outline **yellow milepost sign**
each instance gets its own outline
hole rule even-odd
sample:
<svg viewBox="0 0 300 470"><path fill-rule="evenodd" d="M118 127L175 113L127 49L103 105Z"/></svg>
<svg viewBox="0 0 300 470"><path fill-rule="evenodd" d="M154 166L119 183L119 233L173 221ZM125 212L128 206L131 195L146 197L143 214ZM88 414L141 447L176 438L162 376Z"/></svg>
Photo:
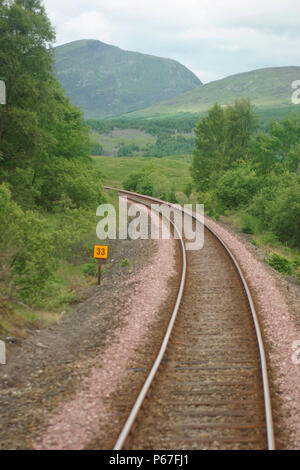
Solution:
<svg viewBox="0 0 300 470"><path fill-rule="evenodd" d="M102 245L94 245L94 258L99 259L107 259L108 257L108 246Z"/></svg>

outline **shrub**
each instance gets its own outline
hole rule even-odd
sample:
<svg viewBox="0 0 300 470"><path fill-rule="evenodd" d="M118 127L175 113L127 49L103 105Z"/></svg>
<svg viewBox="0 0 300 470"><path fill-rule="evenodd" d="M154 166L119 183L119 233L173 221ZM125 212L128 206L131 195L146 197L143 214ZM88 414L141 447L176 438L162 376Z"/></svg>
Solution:
<svg viewBox="0 0 300 470"><path fill-rule="evenodd" d="M32 211L25 211L12 200L10 191L7 184L1 184L0 189L0 226L6 229L0 231L0 268L2 287L10 295L14 295L33 304L40 302L45 292L46 285L53 277L60 260L70 258L73 252L85 250L85 245L78 250L79 243L85 233L90 230L93 223L91 222L92 216L90 212L79 209L67 209L61 214L42 215Z"/></svg>
<svg viewBox="0 0 300 470"><path fill-rule="evenodd" d="M139 146L138 146L134 144L122 144L119 149L117 155L119 157L126 156L130 156L136 152L140 151Z"/></svg>
<svg viewBox="0 0 300 470"><path fill-rule="evenodd" d="M103 152L103 148L101 144L92 142L90 151L91 155L96 156L101 156Z"/></svg>
<svg viewBox="0 0 300 470"><path fill-rule="evenodd" d="M292 262L283 256L280 255L276 253L274 253L267 259L267 263L276 270L282 274L289 275L291 275L293 271Z"/></svg>
<svg viewBox="0 0 300 470"><path fill-rule="evenodd" d="M260 243L256 240L257 239L251 238L251 244L257 247L260 247Z"/></svg>
<svg viewBox="0 0 300 470"><path fill-rule="evenodd" d="M87 275L90 276L97 277L98 273L98 267L96 262L94 261L92 261L88 263L83 265L82 268L82 272Z"/></svg>
<svg viewBox="0 0 300 470"><path fill-rule="evenodd" d="M82 208L95 207L104 202L105 198L101 181L102 179L102 173L92 163L76 161L71 161L60 158L53 158L51 161L41 167L39 179L40 179L40 197L39 203L49 211L53 210L54 205L58 203L63 198L68 197L75 208Z"/></svg>
<svg viewBox="0 0 300 470"><path fill-rule="evenodd" d="M247 167L241 167L227 171L218 181L216 187L216 193L218 200L223 208L224 209L232 209L246 206L251 200L253 196L259 189L258 180L254 171Z"/></svg>
<svg viewBox="0 0 300 470"><path fill-rule="evenodd" d="M137 188L140 182L143 178L143 173L142 173L134 172L136 173L132 173L129 175L127 177L123 182L124 189L128 191L130 191L137 192Z"/></svg>
<svg viewBox="0 0 300 470"><path fill-rule="evenodd" d="M242 216L241 223L241 230L243 233L250 234L255 234L256 231L257 221L254 217L249 214L245 214Z"/></svg>
<svg viewBox="0 0 300 470"><path fill-rule="evenodd" d="M126 258L120 261L120 267L123 267L121 268L125 267L130 266L131 263L129 259Z"/></svg>
<svg viewBox="0 0 300 470"><path fill-rule="evenodd" d="M142 194L144 195L153 196L154 185L151 177L147 175L143 175L143 177L140 181L137 186L137 192Z"/></svg>
<svg viewBox="0 0 300 470"><path fill-rule="evenodd" d="M193 185L191 182L189 183L185 186L184 192L188 199L189 199L192 193L193 189Z"/></svg>
<svg viewBox="0 0 300 470"><path fill-rule="evenodd" d="M271 228L277 235L281 241L290 243L292 245L300 247L300 175L295 175L289 185L282 188L277 194L277 196L271 207Z"/></svg>

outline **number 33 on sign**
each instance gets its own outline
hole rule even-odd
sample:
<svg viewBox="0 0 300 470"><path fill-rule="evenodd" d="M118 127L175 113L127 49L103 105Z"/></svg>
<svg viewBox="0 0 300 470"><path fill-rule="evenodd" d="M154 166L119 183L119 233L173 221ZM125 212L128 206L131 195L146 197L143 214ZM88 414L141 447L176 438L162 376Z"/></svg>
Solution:
<svg viewBox="0 0 300 470"><path fill-rule="evenodd" d="M94 245L94 258L99 259L107 259L108 257L108 246L98 245Z"/></svg>
<svg viewBox="0 0 300 470"><path fill-rule="evenodd" d="M98 286L100 286L101 280L101 269L102 259L107 259L108 257L108 246L98 245L94 245L94 258L98 259Z"/></svg>

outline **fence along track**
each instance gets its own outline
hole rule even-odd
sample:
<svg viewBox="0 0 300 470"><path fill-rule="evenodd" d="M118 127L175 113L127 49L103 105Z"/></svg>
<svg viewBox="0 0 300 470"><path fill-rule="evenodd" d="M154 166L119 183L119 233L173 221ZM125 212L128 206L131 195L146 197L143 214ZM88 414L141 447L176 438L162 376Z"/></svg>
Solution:
<svg viewBox="0 0 300 470"><path fill-rule="evenodd" d="M181 303L186 272L186 256L183 239L181 241L183 264L182 279L176 304L168 330L168 338L164 339L162 347L114 448L118 450L124 447L144 401L152 384L151 394L153 398L148 399L139 417L139 423L133 437L128 440L131 448L254 448L262 448L275 449L272 414L265 354L260 329L251 294L239 265L228 248L215 232L207 228L205 248L199 252L188 253L190 267L186 289ZM125 191L118 191L134 201L148 204L165 202L156 199ZM157 374L162 358L165 354L171 335L171 339L167 353L167 364L160 367L161 373ZM199 301L196 306L188 302L189 296L195 296L195 291ZM221 284L219 295L224 297L213 301L214 293ZM199 312L198 303L208 302L207 306ZM174 347L174 343L187 343L184 347ZM164 436L157 436L157 423ZM231 292L227 303L223 301L228 293ZM218 261L211 270L212 260ZM212 320L216 330L210 330ZM140 421L145 421L146 433ZM184 400L169 399L182 396ZM196 333L186 335L185 330ZM174 326L178 310L180 314ZM153 386L153 380L157 375L157 380ZM227 268L231 259L231 269ZM216 239L218 247L216 257ZM217 314L211 314L216 308ZM238 308L238 315L233 311ZM204 293L208 288L208 296ZM231 312L227 315L228 307ZM205 285L204 278L208 281Z"/></svg>

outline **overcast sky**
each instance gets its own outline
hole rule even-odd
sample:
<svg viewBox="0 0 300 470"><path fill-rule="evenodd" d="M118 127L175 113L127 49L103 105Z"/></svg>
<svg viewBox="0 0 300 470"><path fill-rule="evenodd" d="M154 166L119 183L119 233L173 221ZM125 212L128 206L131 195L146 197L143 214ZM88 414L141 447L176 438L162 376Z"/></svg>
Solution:
<svg viewBox="0 0 300 470"><path fill-rule="evenodd" d="M175 59L191 69L204 83L236 73L243 72L259 68L274 66L300 65L300 0L44 0L44 4L57 33L57 45L80 39L96 39L129 50Z"/></svg>

